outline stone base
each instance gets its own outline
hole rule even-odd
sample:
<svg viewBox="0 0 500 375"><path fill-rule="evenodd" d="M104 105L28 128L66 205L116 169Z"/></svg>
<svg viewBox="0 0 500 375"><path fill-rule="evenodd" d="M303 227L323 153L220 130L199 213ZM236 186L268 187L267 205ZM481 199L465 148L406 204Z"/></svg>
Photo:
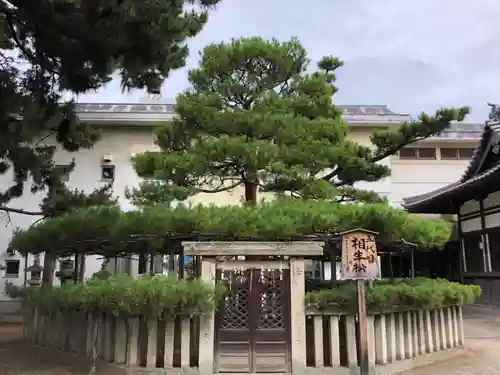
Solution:
<svg viewBox="0 0 500 375"><path fill-rule="evenodd" d="M418 357L386 365L378 365L371 369L371 375L398 375L410 370L435 363L450 360L463 355L468 352L467 348L456 348L448 350L422 355ZM182 368L149 368L130 366L113 365L100 362L98 365L98 373L108 375L199 375L198 369L192 368L180 369ZM300 371L289 374L275 374L267 373L264 375L330 375L333 373L336 375L359 375L359 369L342 367L334 368L329 367L321 368L308 367ZM40 351L40 355L54 355L54 353L65 353L59 357L62 362L74 363L77 362L90 367L89 360L82 356L52 349L34 347L34 349ZM247 373L243 374L231 373L230 375L248 375Z"/></svg>

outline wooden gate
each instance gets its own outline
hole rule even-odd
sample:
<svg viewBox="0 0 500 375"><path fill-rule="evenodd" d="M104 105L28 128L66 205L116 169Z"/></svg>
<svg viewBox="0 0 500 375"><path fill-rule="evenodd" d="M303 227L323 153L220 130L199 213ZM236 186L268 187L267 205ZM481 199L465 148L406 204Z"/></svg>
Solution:
<svg viewBox="0 0 500 375"><path fill-rule="evenodd" d="M289 269L250 269L250 270L218 272L218 280L227 283L230 292L216 314L215 359L215 372L253 373L278 372L290 372L290 294Z"/></svg>

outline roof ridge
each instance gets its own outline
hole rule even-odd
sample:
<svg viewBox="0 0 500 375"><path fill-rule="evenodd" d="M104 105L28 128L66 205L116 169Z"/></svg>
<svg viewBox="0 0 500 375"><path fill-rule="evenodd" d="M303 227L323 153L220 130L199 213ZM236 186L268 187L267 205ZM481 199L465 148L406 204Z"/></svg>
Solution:
<svg viewBox="0 0 500 375"><path fill-rule="evenodd" d="M387 104L337 104L337 106L344 107L379 107L386 108L388 107Z"/></svg>
<svg viewBox="0 0 500 375"><path fill-rule="evenodd" d="M491 134L494 133L500 134L500 121L493 121L487 120L484 124L482 136L480 141L473 154L470 162L462 176L459 181L463 183L464 182L474 177L473 175L477 170L480 166L484 153L488 151L486 149L490 143Z"/></svg>

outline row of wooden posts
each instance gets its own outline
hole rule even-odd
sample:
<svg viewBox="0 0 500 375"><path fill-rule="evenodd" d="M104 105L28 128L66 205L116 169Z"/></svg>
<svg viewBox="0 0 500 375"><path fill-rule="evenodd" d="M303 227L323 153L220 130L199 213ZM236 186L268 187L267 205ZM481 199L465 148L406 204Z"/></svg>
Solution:
<svg viewBox="0 0 500 375"><path fill-rule="evenodd" d="M460 305L430 310L419 310L379 314L367 317L368 347L368 359L369 367L389 364L427 354L462 346L464 342L462 311ZM328 315L309 312L306 333L306 342L307 362L308 366L317 368L328 367L346 367L353 368L359 366L360 362L359 353L359 326L356 316L340 315Z"/></svg>
<svg viewBox="0 0 500 375"><path fill-rule="evenodd" d="M27 338L31 344L79 354L90 357L97 354L100 360L118 365L139 366L147 368L195 368L199 367L200 345L200 319L186 317L171 322L156 318L146 319L134 318L124 319L102 314L97 315L74 311L43 316L35 311L27 327ZM370 367L392 363L439 351L462 346L464 341L462 317L462 310L459 305L431 310L422 310L387 313L367 317L369 363ZM307 368L342 367L354 368L359 366L359 325L355 316L318 313L308 311L306 321L306 340L304 350Z"/></svg>

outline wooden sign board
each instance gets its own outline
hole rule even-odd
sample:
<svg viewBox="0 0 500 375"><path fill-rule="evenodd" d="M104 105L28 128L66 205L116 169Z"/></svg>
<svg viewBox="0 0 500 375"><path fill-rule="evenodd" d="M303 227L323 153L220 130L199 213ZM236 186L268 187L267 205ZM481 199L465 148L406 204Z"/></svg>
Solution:
<svg viewBox="0 0 500 375"><path fill-rule="evenodd" d="M342 248L341 271L342 278L348 280L371 280L380 278L380 270L377 252L376 237L378 233L362 229L356 229L341 233L342 239Z"/></svg>

